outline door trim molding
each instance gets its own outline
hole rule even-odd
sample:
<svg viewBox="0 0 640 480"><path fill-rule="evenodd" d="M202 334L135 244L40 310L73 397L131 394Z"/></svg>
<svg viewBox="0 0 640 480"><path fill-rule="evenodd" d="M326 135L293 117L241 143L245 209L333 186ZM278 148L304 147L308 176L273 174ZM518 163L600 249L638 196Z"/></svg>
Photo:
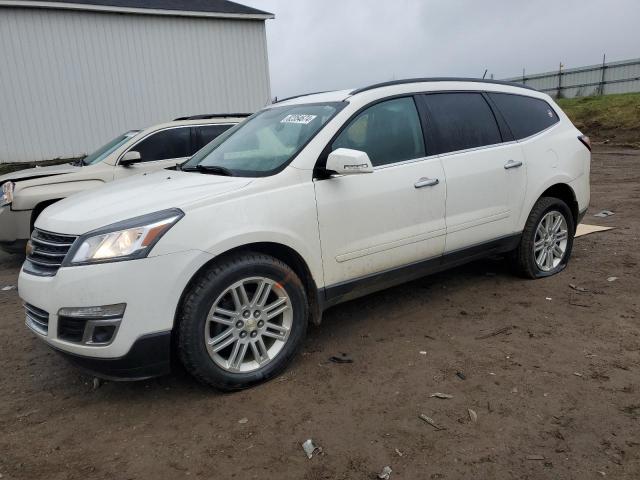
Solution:
<svg viewBox="0 0 640 480"><path fill-rule="evenodd" d="M442 228L434 231L401 239L376 245L362 249L337 255L335 259L339 263L360 258L365 256L382 252L424 241L437 237L442 236L446 234L446 228Z"/></svg>

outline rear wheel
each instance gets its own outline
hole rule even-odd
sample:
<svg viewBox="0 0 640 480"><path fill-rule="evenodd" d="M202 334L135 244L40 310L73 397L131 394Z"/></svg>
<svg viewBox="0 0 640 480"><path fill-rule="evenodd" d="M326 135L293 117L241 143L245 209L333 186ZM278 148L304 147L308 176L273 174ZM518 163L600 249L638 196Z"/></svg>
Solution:
<svg viewBox="0 0 640 480"><path fill-rule="evenodd" d="M542 197L534 206L526 223L519 246L514 253L514 261L516 270L520 275L530 278L539 278L553 275L563 270L566 266L571 254L575 229L574 219L570 209L564 201L551 197Z"/></svg>
<svg viewBox="0 0 640 480"><path fill-rule="evenodd" d="M308 312L306 293L300 280L288 266L275 258L261 254L246 254L226 260L212 268L195 282L185 297L179 318L178 339L178 350L180 358L186 369L199 380L220 390L235 390L245 388L273 377L285 368L300 347L306 332Z"/></svg>

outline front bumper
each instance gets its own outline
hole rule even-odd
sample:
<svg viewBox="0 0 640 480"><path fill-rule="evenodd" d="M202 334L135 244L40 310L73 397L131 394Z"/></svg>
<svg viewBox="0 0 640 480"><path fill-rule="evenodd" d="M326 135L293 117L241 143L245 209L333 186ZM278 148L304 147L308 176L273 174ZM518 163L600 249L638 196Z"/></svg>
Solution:
<svg viewBox="0 0 640 480"><path fill-rule="evenodd" d="M31 210L26 210L18 211L12 210L10 204L0 208L0 246L6 245L10 247L14 243L26 243L30 235Z"/></svg>
<svg viewBox="0 0 640 480"><path fill-rule="evenodd" d="M110 380L141 380L163 375L170 372L171 358L171 332L160 332L155 334L145 335L136 340L128 353L122 357L106 359L77 355L53 347L59 353L74 365L98 377Z"/></svg>
<svg viewBox="0 0 640 480"><path fill-rule="evenodd" d="M135 373L136 361L145 361L145 355L138 353L139 349L147 349L149 335L165 335L169 338L182 294L189 281L201 266L210 259L211 255L194 250L128 261L60 268L54 277L37 276L21 271L18 283L19 293L24 302L48 314L48 324L45 332L32 329L38 336L56 350L68 354L71 360L99 373L97 360L103 360L107 373L102 375L113 376L108 372L132 369ZM59 338L58 313L61 308L103 306L126 302L126 308L118 329L111 343L107 345L89 345ZM163 360L151 361L150 365L166 363L163 355L158 354ZM156 345L151 349L156 353L164 349ZM149 367L145 364L139 367ZM159 372L165 369L159 367Z"/></svg>

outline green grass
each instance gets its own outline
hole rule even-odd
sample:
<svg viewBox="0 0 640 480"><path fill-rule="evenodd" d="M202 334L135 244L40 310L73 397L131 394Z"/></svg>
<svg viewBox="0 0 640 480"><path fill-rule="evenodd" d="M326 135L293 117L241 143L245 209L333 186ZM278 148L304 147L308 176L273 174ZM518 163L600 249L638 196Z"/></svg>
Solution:
<svg viewBox="0 0 640 480"><path fill-rule="evenodd" d="M627 93L569 99L559 99L557 102L578 128L597 142L640 148L640 93Z"/></svg>

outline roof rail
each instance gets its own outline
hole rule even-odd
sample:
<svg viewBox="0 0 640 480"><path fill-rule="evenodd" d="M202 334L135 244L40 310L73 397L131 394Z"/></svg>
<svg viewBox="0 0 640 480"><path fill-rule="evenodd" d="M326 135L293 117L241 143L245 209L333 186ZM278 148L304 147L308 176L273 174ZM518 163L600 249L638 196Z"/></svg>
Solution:
<svg viewBox="0 0 640 480"><path fill-rule="evenodd" d="M327 93L332 91L330 90L324 90L326 91L321 91L315 92L305 93L279 99L277 101L273 102L274 104L279 103L298 98L313 95Z"/></svg>
<svg viewBox="0 0 640 480"><path fill-rule="evenodd" d="M518 87L535 91L538 91L536 89L526 85L514 82L486 79L473 78L455 77L428 77L426 78L417 78L396 80L374 84L354 90L350 93L353 95L366 91L388 86L398 85L410 83L431 82L449 82L453 81L464 82L470 82L494 84L504 85Z"/></svg>
<svg viewBox="0 0 640 480"><path fill-rule="evenodd" d="M220 118L233 117L247 117L253 114L249 113L218 113L216 114L204 114L189 116L179 117L174 119L173 121L194 120L199 120Z"/></svg>

